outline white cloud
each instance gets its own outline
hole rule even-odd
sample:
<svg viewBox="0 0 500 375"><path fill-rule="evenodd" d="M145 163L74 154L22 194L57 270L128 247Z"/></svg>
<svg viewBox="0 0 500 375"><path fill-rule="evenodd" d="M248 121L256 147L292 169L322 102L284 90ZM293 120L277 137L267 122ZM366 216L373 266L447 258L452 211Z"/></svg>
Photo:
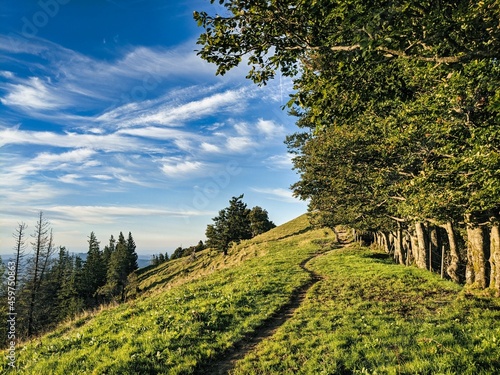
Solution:
<svg viewBox="0 0 500 375"><path fill-rule="evenodd" d="M238 123L234 125L234 128L238 134L238 135L243 136L248 136L250 133L250 131L247 124L245 123Z"/></svg>
<svg viewBox="0 0 500 375"><path fill-rule="evenodd" d="M193 98L193 96L198 95L200 90L193 86L188 92L184 91L181 97L176 97L176 92L171 92L156 100L152 101L144 101L140 103L129 103L96 117L95 121L105 124L106 126L113 125L120 128L138 126L181 126L184 122L198 119L223 112L234 113L240 110L244 103L247 96L244 89L234 90L227 90L223 92L210 93L205 90L201 90L202 94L207 96L200 98ZM209 91L213 89L209 87ZM187 93L188 97L184 97Z"/></svg>
<svg viewBox="0 0 500 375"><path fill-rule="evenodd" d="M222 150L218 146L207 142L203 142L200 146L203 151L211 153L218 153Z"/></svg>
<svg viewBox="0 0 500 375"><path fill-rule="evenodd" d="M284 127L275 123L274 122L269 120L259 119L256 125L258 131L268 137L282 136L284 132Z"/></svg>
<svg viewBox="0 0 500 375"><path fill-rule="evenodd" d="M253 141L248 137L228 137L227 142L227 147L230 151L237 152L244 152L249 149L253 147Z"/></svg>
<svg viewBox="0 0 500 375"><path fill-rule="evenodd" d="M14 78L14 73L13 73L9 71L0 71L0 76L4 77L5 78Z"/></svg>
<svg viewBox="0 0 500 375"><path fill-rule="evenodd" d="M49 153L47 152L41 153L29 161L22 163L20 162L13 166L5 168L6 170L6 177L5 181L10 181L15 180L21 183L21 179L25 176L35 174L41 171L56 170L66 169L69 165L80 164L85 162L89 158L95 154L95 151L88 149L79 149L59 154Z"/></svg>
<svg viewBox="0 0 500 375"><path fill-rule="evenodd" d="M50 201L61 196L68 194L69 190L64 190L46 183L42 183L32 182L28 187L20 181L16 182L12 181L5 181L6 178L10 179L10 175L3 179L1 185L10 184L9 188L3 189L0 195L2 198L4 211L9 206L15 210L19 209L19 205L24 205ZM15 188L11 187L15 186Z"/></svg>
<svg viewBox="0 0 500 375"><path fill-rule="evenodd" d="M19 127L0 128L0 147L10 144L35 145L39 145L52 146L66 148L77 148L84 147L97 150L110 151L127 151L139 149L148 149L147 145L139 140L124 136L119 133L106 134L102 135L91 134L69 133L63 134L46 131L42 131L20 130Z"/></svg>
<svg viewBox="0 0 500 375"><path fill-rule="evenodd" d="M73 184L82 184L82 181L79 179L83 176L76 174L66 174L58 178L58 180L64 183Z"/></svg>
<svg viewBox="0 0 500 375"><path fill-rule="evenodd" d="M292 169L293 167L293 163L292 161L293 155L289 153L287 153L283 155L274 155L265 160L264 162L268 168L273 169Z"/></svg>
<svg viewBox="0 0 500 375"><path fill-rule="evenodd" d="M146 206L133 206L129 207L125 206L88 206L78 205L74 206L66 205L58 205L44 208L45 217L52 217L60 220L81 222L94 225L98 224L115 223L117 219L126 217L163 216L177 216L181 217L198 216L206 215L208 212L192 210L188 211L179 209L178 210L170 209L159 209Z"/></svg>
<svg viewBox="0 0 500 375"><path fill-rule="evenodd" d="M7 84L8 94L0 100L5 106L16 106L31 110L36 109L50 110L63 108L68 106L67 99L64 98L55 93L53 88L39 78L37 77L31 77L23 84Z"/></svg>
<svg viewBox="0 0 500 375"><path fill-rule="evenodd" d="M293 194L291 190L280 188L251 188L252 191L263 194L267 195L270 199L272 199L293 203L298 203L299 201L300 200L294 197L293 198Z"/></svg>
<svg viewBox="0 0 500 375"><path fill-rule="evenodd" d="M204 163L196 161L183 160L174 156L173 158L165 158L161 160L162 164L161 171L162 169L163 173L170 177L184 177L188 175L196 175L204 171L206 166Z"/></svg>

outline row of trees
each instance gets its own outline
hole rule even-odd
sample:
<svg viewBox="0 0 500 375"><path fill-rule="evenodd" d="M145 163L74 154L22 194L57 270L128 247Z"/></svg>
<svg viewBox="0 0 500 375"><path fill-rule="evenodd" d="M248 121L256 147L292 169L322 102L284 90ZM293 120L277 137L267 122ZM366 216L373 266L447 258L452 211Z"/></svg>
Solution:
<svg viewBox="0 0 500 375"><path fill-rule="evenodd" d="M275 227L275 224L269 220L267 211L258 206L248 209L246 204L242 200L244 196L243 194L237 197L232 197L229 202L229 206L219 211L219 215L213 219L214 223L208 225L206 230L207 246L217 249L227 255L229 247L233 243L237 243L242 240L252 238Z"/></svg>
<svg viewBox="0 0 500 375"><path fill-rule="evenodd" d="M88 239L89 248L85 260L78 256L70 254L63 245L57 248L54 244L52 230L49 223L40 211L31 240L32 253L27 253L27 225L23 223L18 225L13 235L15 239L14 256L5 264L0 265L0 273L3 277L2 283L1 298L4 302L0 306L0 314L6 316L7 311L16 312L16 337L21 338L30 337L51 328L58 323L83 311L114 300L121 301L125 299L130 274L138 268L137 262L136 245L130 232L126 240L121 231L117 241L111 236L109 243L101 250L95 234L91 233ZM0 330L0 346L5 345L7 340L6 325L1 325ZM16 298L9 299L10 304L6 304L7 296Z"/></svg>
<svg viewBox="0 0 500 375"><path fill-rule="evenodd" d="M397 262L437 270L436 259L449 278L481 288L492 287L500 294L500 6L496 0L472 1L467 0L441 1L400 0L367 2L362 0L344 2L295 0L277 1L224 0L219 2L226 9L223 14L214 16L204 12L195 12L195 18L205 30L199 39L201 57L218 65L218 73L223 74L245 59L250 66L248 77L258 84L264 84L278 72L294 79L295 93L288 104L301 131L286 138L289 150L295 154L294 163L301 180L292 186L296 195L309 201L309 208L320 224L331 226L346 224L361 232L373 233L377 242L393 253Z"/></svg>
<svg viewBox="0 0 500 375"><path fill-rule="evenodd" d="M176 259L190 256L194 258L198 252L199 252L207 248L201 239L197 245L184 248L181 246L177 247L169 257L168 253L162 254L163 253L157 254L159 255L154 254L151 259L151 264L154 266Z"/></svg>

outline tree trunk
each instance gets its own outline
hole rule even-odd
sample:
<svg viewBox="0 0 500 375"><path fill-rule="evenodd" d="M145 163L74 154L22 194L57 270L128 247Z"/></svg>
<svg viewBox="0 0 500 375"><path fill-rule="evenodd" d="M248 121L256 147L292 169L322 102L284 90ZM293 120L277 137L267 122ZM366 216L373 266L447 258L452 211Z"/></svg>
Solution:
<svg viewBox="0 0 500 375"><path fill-rule="evenodd" d="M447 232L450 250L450 263L446 270L451 280L457 283L460 281L457 273L460 261L457 243L456 235L453 229L453 225L451 221L448 221L444 226L444 228Z"/></svg>
<svg viewBox="0 0 500 375"><path fill-rule="evenodd" d="M411 252L412 256L412 263L410 264L417 264L418 254L418 239L416 235L417 234L410 233Z"/></svg>
<svg viewBox="0 0 500 375"><path fill-rule="evenodd" d="M440 256L441 240L440 242L439 232L437 227L433 226L429 231L429 270L432 271L437 268L437 265L440 265L441 262L439 256Z"/></svg>
<svg viewBox="0 0 500 375"><path fill-rule="evenodd" d="M386 252L386 253L390 254L391 247L390 246L389 234L386 232L382 232L384 248Z"/></svg>
<svg viewBox="0 0 500 375"><path fill-rule="evenodd" d="M497 222L492 225L490 236L490 260L491 268L490 287L495 289L497 296L500 296L500 224Z"/></svg>
<svg viewBox="0 0 500 375"><path fill-rule="evenodd" d="M413 260L412 248L411 235L406 231L404 231L403 246L405 257L405 264L408 266L412 264Z"/></svg>
<svg viewBox="0 0 500 375"><path fill-rule="evenodd" d="M405 263L405 258L403 252L403 232L400 223L398 223L398 227L395 234L394 239L395 243L394 244L394 258L396 262L402 265L406 264Z"/></svg>
<svg viewBox="0 0 500 375"><path fill-rule="evenodd" d="M428 244L425 227L422 222L416 222L415 225L416 234L417 242L417 248L415 252L416 262L418 268L427 269L427 248Z"/></svg>
<svg viewBox="0 0 500 375"><path fill-rule="evenodd" d="M473 284L482 289L486 288L487 284L486 265L486 260L487 258L485 248L485 232L483 227L467 223L467 244L468 242L467 251L468 256L467 273L467 284Z"/></svg>

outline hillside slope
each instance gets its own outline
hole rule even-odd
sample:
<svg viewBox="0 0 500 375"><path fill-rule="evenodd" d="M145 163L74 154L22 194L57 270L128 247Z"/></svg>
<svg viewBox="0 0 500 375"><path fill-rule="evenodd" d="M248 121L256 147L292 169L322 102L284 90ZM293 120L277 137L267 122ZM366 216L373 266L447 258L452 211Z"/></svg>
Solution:
<svg viewBox="0 0 500 375"><path fill-rule="evenodd" d="M200 253L194 261L188 257L175 260L144 271L138 277L138 286L144 295L120 306L104 309L98 313L85 315L60 327L51 333L17 348L16 367L22 374L166 374L187 373L209 361L252 331L282 306L287 303L296 289L308 282L310 275L299 266L302 261L318 251L319 247L313 242L320 238L330 242L332 233L324 230L311 230L306 217L302 216L284 225L251 240L245 241L231 249L228 257L208 249ZM7 359L3 358L0 367L3 372L9 370Z"/></svg>
<svg viewBox="0 0 500 375"><path fill-rule="evenodd" d="M97 313L85 315L60 327L53 332L18 348L16 363L19 374L214 374L214 366L222 364L236 374L393 374L495 374L500 364L500 300L472 295L461 287L422 270L394 265L384 254L352 245L340 250L330 230L311 228L305 215L294 220L233 248L227 257L210 250L203 251L195 258L183 258L143 270L136 278L141 297L120 306L107 308ZM276 327L255 341L256 345L242 349L241 343L282 314L287 314ZM300 290L308 291L292 310L288 309ZM7 360L2 359L0 370L8 372ZM240 359L236 364L225 360L229 357ZM231 352L245 350L235 357ZM314 274L318 276L315 284L311 283Z"/></svg>

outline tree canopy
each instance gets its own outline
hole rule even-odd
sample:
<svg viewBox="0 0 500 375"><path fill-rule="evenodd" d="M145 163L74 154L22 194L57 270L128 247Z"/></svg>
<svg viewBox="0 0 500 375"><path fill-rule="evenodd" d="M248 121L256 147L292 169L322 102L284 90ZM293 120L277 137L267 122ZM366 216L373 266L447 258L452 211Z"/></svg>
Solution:
<svg viewBox="0 0 500 375"><path fill-rule="evenodd" d="M229 202L229 206L219 211L219 215L212 219L214 223L207 226L206 233L207 241L205 245L222 251L226 256L231 243L237 243L242 240L251 238L275 227L274 223L269 220L267 211L258 206L250 210L242 200L244 196L243 194L237 197L232 197Z"/></svg>
<svg viewBox="0 0 500 375"><path fill-rule="evenodd" d="M471 237L473 227L486 225L496 230L500 216L500 63L500 4L493 0L476 2L463 0L447 2L406 0L369 2L358 0L340 2L321 0L272 1L220 0L223 12L214 15L196 11L194 17L204 30L198 41L202 48L197 52L202 58L217 65L219 75L245 61L249 66L248 77L258 84L264 84L278 72L293 78L295 91L288 104L300 131L286 138L289 150L295 154L294 165L301 179L291 187L296 195L310 202L309 207L323 225L347 224L360 230L394 232L404 228L413 236L412 224L438 224L467 222ZM476 241L483 250L469 246L468 267L476 276L484 272L487 256L486 241ZM483 284L481 275L475 280ZM500 251L497 244L492 253ZM418 246L426 251L423 243Z"/></svg>

